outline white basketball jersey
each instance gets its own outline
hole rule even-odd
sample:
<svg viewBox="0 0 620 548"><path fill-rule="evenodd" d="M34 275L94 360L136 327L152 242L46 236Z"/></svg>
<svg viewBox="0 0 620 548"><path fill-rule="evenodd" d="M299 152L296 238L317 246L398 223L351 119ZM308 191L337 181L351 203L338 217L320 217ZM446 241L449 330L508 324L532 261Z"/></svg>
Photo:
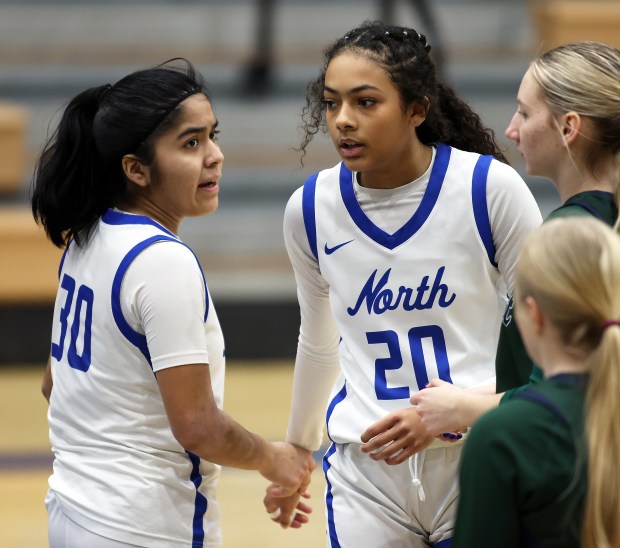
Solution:
<svg viewBox="0 0 620 548"><path fill-rule="evenodd" d="M343 163L312 176L304 185L302 207L309 243L324 278L328 283L331 309L341 336L340 348L341 380L334 388L327 412L328 435L335 443L360 442L360 435L372 424L390 412L410 405L409 398L435 376L465 388L493 380L495 354L500 323L506 301L501 278L494 260L495 254L486 201L486 177L492 159L439 144L426 191L420 205L407 222L393 234L386 233L372 222L359 206L354 190L353 175Z"/></svg>
<svg viewBox="0 0 620 548"><path fill-rule="evenodd" d="M133 311L127 311L121 303L121 289L127 270L138 255L148 249L150 253L169 251L177 253L192 280L198 277L196 299L202 300L206 336L197 337L196 347L184 363L209 363L215 398L220 408L223 401L224 343L220 327L197 259L177 237L147 217L109 210L98 223L85 246L69 245L59 271L60 286L55 306L51 355L53 386L49 411L50 437L55 456L54 471L49 483L67 517L92 532L126 543L152 547L191 546L219 546L221 541L218 520L218 509L213 497L219 467L185 451L173 436L152 366L147 337ZM171 314L167 322L180 321L180 313Z"/></svg>

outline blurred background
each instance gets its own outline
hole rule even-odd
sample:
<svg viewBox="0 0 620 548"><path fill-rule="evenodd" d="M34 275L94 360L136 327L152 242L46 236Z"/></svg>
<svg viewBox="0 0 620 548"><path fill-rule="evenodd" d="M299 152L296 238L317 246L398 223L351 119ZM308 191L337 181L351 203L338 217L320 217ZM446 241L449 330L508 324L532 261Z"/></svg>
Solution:
<svg viewBox="0 0 620 548"><path fill-rule="evenodd" d="M495 132L512 165L521 173L535 196L544 215L560 203L549 181L527 177L520 157L503 133L514 111L517 88L532 56L557 44L576 39L594 39L619 44L620 4L617 0L315 0L311 3L303 0L0 0L0 492L22 493L30 480L23 508L9 500L0 511L0 546L43 546L45 515L41 504L50 462L43 401L38 392L39 377L48 354L50 325L60 251L49 244L30 216L28 201L34 161L67 100L87 87L116 81L127 73L177 56L190 59L207 79L221 130L220 142L226 158L218 212L205 218L185 220L180 237L195 250L203 266L225 335L229 360L229 412L247 417L248 427L278 439L283 435L290 396L290 377L296 344L299 318L293 277L283 245L282 218L287 198L311 173L339 162L326 136L316 136L302 165L295 149L302 137L299 126L307 82L315 77L322 64L322 50L333 40L366 19L380 19L414 28L427 35L440 73ZM230 546L286 546L291 536L274 540L226 544ZM240 497L233 496L232 515L240 519ZM247 382L265 398L259 401L246 391ZM247 414L248 398L264 412ZM28 527L34 511L37 527ZM241 490L249 487L244 475ZM319 544L323 545L319 518Z"/></svg>

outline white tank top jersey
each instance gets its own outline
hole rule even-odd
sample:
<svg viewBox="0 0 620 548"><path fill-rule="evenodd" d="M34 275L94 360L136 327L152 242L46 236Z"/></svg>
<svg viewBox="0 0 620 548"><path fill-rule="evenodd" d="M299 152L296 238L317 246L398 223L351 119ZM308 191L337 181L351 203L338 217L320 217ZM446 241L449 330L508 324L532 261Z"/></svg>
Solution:
<svg viewBox="0 0 620 548"><path fill-rule="evenodd" d="M193 546L221 546L217 504L213 498L219 467L183 450L172 434L154 373L162 369L187 364L209 364L216 403L222 408L224 381L224 341L200 265L193 252L173 234L147 217L108 209L81 248L73 242L67 248L59 270L60 285L54 309L51 356L53 386L48 414L51 442L55 460L49 483L66 517L92 532L126 543L152 547Z"/></svg>
<svg viewBox="0 0 620 548"><path fill-rule="evenodd" d="M290 200L285 217L285 238L297 280L302 320L294 386L293 404L287 439L308 448L315 448L320 435L311 407L322 401L320 380L313 380L321 366L333 369L334 355L329 353L330 341L336 340L341 374L332 389L327 408L327 432L334 443L361 443L360 436L369 426L392 411L410 405L409 398L435 377L466 388L494 382L494 361L501 319L504 311L516 255L522 239L541 222L540 213L528 188L512 168L493 159L439 144L428 172L414 183L388 191L361 188L343 163L310 177ZM501 192L493 191L495 205L488 204L487 179L492 165L495 179L503 179ZM330 308L339 342L324 325L326 302ZM398 200L417 202L400 222ZM313 404L303 395L313 391L313 383L317 386ZM370 191L370 199L365 205L358 191ZM384 193L392 199L394 214L389 201L377 199ZM510 280L499 271L510 270ZM525 214L513 210L523 207Z"/></svg>

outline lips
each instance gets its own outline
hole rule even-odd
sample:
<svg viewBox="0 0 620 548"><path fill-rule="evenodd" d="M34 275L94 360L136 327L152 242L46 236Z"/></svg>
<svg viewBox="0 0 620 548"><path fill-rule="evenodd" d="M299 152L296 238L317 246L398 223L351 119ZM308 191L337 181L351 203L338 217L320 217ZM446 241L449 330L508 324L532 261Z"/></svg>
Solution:
<svg viewBox="0 0 620 548"><path fill-rule="evenodd" d="M339 149L342 156L349 158L358 156L362 151L365 146L358 142L351 139L339 139Z"/></svg>
<svg viewBox="0 0 620 548"><path fill-rule="evenodd" d="M215 180L206 181L202 183L201 182L198 186L199 189L213 190L218 188L218 183L217 179L213 179Z"/></svg>

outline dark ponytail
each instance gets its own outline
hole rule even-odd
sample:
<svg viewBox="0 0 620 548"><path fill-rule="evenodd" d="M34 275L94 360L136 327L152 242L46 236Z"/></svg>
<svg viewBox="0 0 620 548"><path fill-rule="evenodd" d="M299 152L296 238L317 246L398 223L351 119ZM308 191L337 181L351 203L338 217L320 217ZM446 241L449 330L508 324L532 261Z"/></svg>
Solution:
<svg viewBox="0 0 620 548"><path fill-rule="evenodd" d="M147 166L154 160L154 141L174 123L181 110L176 108L184 99L196 93L208 95L202 79L188 61L181 59L183 68L166 65L175 59L153 68L134 72L112 86L108 84L88 89L70 101L55 132L44 147L36 166L31 203L34 218L43 225L50 240L60 248L73 238L78 245L85 239L103 213L109 208L121 204L128 196L128 182L123 171L121 161L126 154L134 154Z"/></svg>
<svg viewBox="0 0 620 548"><path fill-rule="evenodd" d="M381 66L388 74L399 92L404 109L415 102L427 106L427 118L417 129L418 138L425 144L444 143L468 151L492 155L502 161L506 161L494 139L493 131L483 126L478 115L446 85L438 83L434 64L429 54L431 48L428 44L425 36L410 28L393 26L378 21L372 22L367 21L336 41L325 51L324 65L317 78L308 85L304 110L302 116L302 127L305 134L299 149L302 153L302 162L308 145L319 130L325 131L323 96L326 70L332 58L346 50L364 55Z"/></svg>
<svg viewBox="0 0 620 548"><path fill-rule="evenodd" d="M417 128L418 138L425 144L441 142L463 150L474 152L484 155L491 155L503 162L508 162L495 141L493 129L484 127L478 114L471 109L468 104L458 97L451 87L442 83L438 83L435 107L432 102L427 112L427 120Z"/></svg>
<svg viewBox="0 0 620 548"><path fill-rule="evenodd" d="M109 188L100 180L103 169L93 133L93 121L98 109L100 98L107 92L108 86L100 86L83 91L69 103L54 134L43 149L36 167L32 200L32 208L34 216L44 227L49 237L54 244L61 247L66 243L65 235L68 231L75 237L82 230L89 227L105 210L108 204L113 203L106 195L114 194L114 190ZM115 193L120 194L121 188L117 188Z"/></svg>

